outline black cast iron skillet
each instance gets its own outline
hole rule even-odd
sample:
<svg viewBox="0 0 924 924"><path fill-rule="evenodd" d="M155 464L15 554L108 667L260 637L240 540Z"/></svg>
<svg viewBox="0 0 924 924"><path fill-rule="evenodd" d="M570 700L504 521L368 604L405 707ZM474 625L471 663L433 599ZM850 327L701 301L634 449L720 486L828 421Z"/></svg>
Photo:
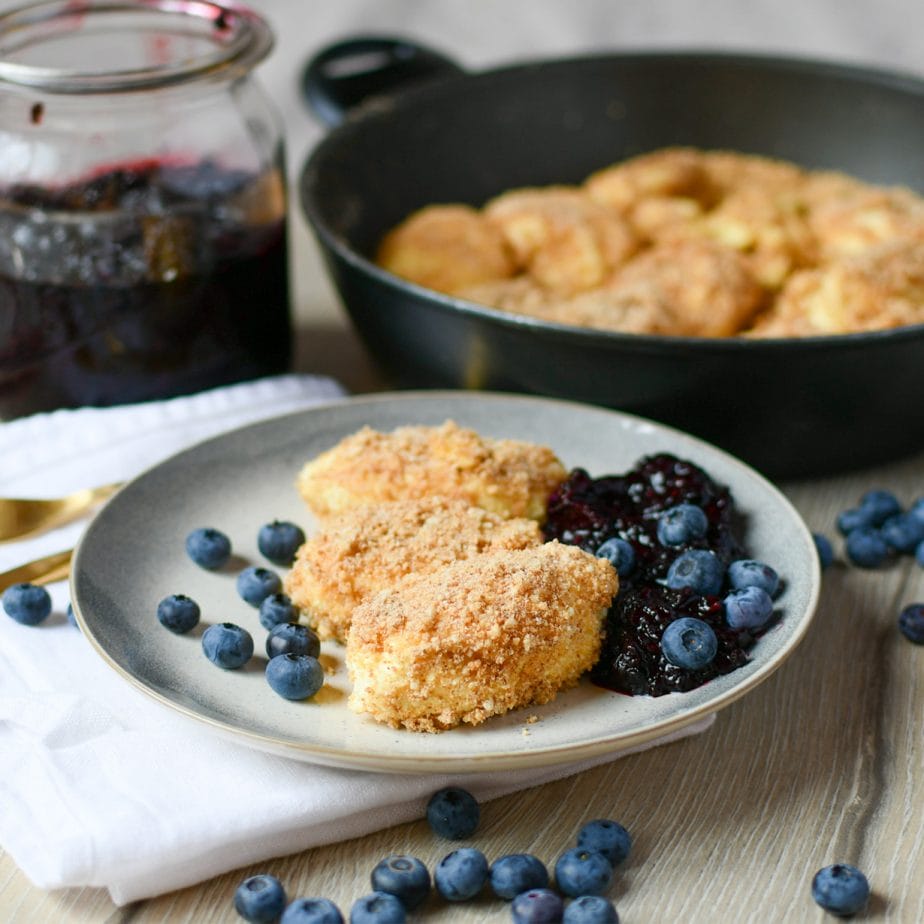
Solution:
<svg viewBox="0 0 924 924"><path fill-rule="evenodd" d="M464 202L476 205L511 187L579 182L593 171L623 158L670 144L730 149L788 159L810 168L837 168L874 183L902 184L924 193L924 80L869 69L778 57L707 53L626 53L529 63L476 74L440 71L441 57L425 52L422 65L411 64L415 86L370 99L356 108L312 151L300 179L301 202L346 308L369 350L397 386L516 390L584 401L629 411L681 427L731 451L773 478L804 477L870 465L924 449L924 324L883 332L784 340L704 339L631 335L572 328L500 312L416 286L377 268L371 258L382 235L415 209L431 203ZM305 71L310 98L327 100L326 119L335 121L343 105L366 93L382 70L390 81L415 55L414 45L371 38L360 47L366 63L358 65L351 42L326 50ZM433 70L441 79L420 83Z"/></svg>

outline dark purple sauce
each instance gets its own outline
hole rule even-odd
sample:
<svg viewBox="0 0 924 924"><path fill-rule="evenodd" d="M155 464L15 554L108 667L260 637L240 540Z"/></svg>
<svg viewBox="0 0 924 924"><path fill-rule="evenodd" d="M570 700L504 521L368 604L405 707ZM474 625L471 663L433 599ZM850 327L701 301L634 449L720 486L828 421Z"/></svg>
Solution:
<svg viewBox="0 0 924 924"><path fill-rule="evenodd" d="M171 164L152 161L109 169L76 183L54 188L19 185L0 191L0 410L0 416L10 417L57 407L119 404L189 393L209 387L285 371L290 363L290 319L284 205L274 214L259 203L267 180L242 171L222 170L213 163Z"/></svg>
<svg viewBox="0 0 924 924"><path fill-rule="evenodd" d="M735 509L729 490L716 484L700 467L666 453L644 458L628 473L593 479L582 469L575 469L549 502L549 513L545 528L545 537L576 545L592 553L608 538L619 537L631 543L637 556L633 574L620 580L620 590L607 616L604 640L599 660L591 672L591 679L601 686L624 693L658 695L691 689L747 663L747 651L755 639L750 633L731 630L725 623L724 606L719 598L699 595L687 590L671 590L660 583L675 557L687 548L709 548L726 564L747 554L735 536ZM660 639L667 624L682 616L695 616L712 625L719 643L718 655L707 668L694 672L669 664L661 653ZM661 512L684 502L702 507L710 524L706 536L681 547L667 549L656 540L657 519Z"/></svg>

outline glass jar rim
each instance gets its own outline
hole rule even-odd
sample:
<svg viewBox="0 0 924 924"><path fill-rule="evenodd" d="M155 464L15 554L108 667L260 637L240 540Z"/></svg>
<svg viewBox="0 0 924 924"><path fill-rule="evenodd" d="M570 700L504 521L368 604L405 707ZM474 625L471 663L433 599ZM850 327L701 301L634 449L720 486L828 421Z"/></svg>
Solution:
<svg viewBox="0 0 924 924"><path fill-rule="evenodd" d="M232 0L80 0L38 0L12 9L0 15L0 83L52 93L79 94L125 92L151 89L208 78L228 79L249 71L268 55L274 44L273 34L265 18L249 8ZM173 62L126 68L92 70L80 67L52 67L29 64L9 59L9 52L37 45L55 29L68 28L79 29L90 15L164 13L203 21L221 41L213 43L214 50Z"/></svg>

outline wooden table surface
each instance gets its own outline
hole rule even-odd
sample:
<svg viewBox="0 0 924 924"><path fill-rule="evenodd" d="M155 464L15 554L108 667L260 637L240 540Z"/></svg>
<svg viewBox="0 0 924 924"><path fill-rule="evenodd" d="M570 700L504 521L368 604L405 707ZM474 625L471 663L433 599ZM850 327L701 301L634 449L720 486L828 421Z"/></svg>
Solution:
<svg viewBox="0 0 924 924"><path fill-rule="evenodd" d="M924 777L924 647L912 645L897 631L897 614L905 604L924 601L924 570L908 557L874 572L844 564L840 542L834 539L840 560L824 574L820 605L809 635L782 668L761 686L719 714L713 728L698 736L626 758L573 777L484 804L474 843L490 858L509 852L532 852L549 862L570 845L581 823L606 816L622 822L634 836L633 856L617 872L610 893L625 924L640 922L809 922L831 920L811 900L809 886L814 871L833 862L851 862L867 872L874 894L865 921L924 922L924 791L919 784ZM435 838L422 820L361 838L238 869L200 885L120 908L100 889L74 889L48 893L33 887L8 856L0 852L0 922L219 922L240 920L232 906L232 895L242 878L260 871L278 875L291 895L327 895L345 910L369 889L369 872L382 857L396 852L417 855L431 867L455 845ZM834 517L872 486L892 489L904 503L924 494L924 456L873 470L782 486L811 529L835 536ZM297 363L314 371L336 372L353 391L376 386L377 380L358 345L342 327L302 332ZM450 922L511 920L504 902L488 899L453 907L435 897L411 919Z"/></svg>

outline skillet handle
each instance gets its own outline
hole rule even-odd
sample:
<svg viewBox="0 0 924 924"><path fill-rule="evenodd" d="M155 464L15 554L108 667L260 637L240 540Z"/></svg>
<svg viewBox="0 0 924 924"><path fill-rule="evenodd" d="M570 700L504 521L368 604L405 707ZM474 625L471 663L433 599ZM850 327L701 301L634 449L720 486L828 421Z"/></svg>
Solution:
<svg viewBox="0 0 924 924"><path fill-rule="evenodd" d="M407 40L378 36L368 36L344 40L323 48L308 61L302 76L302 91L313 112L329 128L341 123L350 109L372 96L389 94L414 85L463 73L463 68L446 56L430 48Z"/></svg>

